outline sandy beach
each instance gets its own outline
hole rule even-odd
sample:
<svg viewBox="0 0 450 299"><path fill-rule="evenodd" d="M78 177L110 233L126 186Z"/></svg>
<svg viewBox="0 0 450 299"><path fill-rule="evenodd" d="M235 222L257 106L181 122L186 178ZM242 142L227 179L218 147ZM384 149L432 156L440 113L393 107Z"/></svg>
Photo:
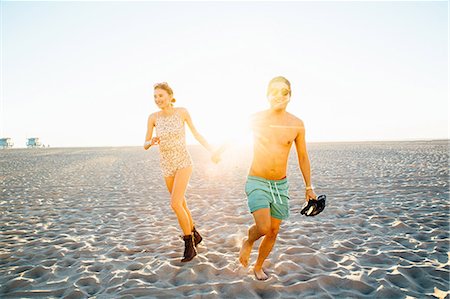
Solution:
<svg viewBox="0 0 450 299"><path fill-rule="evenodd" d="M291 218L282 224L275 248L264 265L270 277L266 282L256 281L250 268L244 269L238 262L239 250L247 229L253 222L247 208L244 186L251 157L250 149L230 149L218 165L211 163L204 149L191 145L190 150L195 166L187 194L188 205L204 240L199 246L199 255L188 263L180 263L183 247L176 218L170 207L168 194L159 166L159 155L157 147L146 151L139 147L15 149L0 151L0 298L87 298L175 298L179 297L212 298L449 298L450 269L449 256L449 141L417 142L319 143L308 145L316 194L327 194L327 208L317 217L306 217L299 214L304 201L303 182L294 150L289 158L289 169ZM258 241L251 255L251 265L256 261Z"/></svg>

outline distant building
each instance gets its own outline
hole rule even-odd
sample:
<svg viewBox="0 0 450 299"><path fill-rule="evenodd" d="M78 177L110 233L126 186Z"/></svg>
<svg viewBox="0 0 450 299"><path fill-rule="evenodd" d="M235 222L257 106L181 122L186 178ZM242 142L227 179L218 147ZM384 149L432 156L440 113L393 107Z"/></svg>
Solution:
<svg viewBox="0 0 450 299"><path fill-rule="evenodd" d="M12 138L0 138L0 148L4 149L7 148L12 148L14 144L11 139Z"/></svg>
<svg viewBox="0 0 450 299"><path fill-rule="evenodd" d="M40 138L27 138L27 141L26 146L29 148L41 147L42 145L42 144L39 139Z"/></svg>

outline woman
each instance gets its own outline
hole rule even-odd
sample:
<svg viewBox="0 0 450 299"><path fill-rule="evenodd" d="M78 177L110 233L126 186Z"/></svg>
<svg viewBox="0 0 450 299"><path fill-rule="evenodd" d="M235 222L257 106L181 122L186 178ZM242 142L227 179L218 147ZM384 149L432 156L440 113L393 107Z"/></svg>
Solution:
<svg viewBox="0 0 450 299"><path fill-rule="evenodd" d="M154 145L159 145L161 166L166 185L171 196L171 206L176 215L184 236L183 237L185 244L184 256L181 262L187 262L193 259L197 253L195 247L202 241L202 237L195 228L193 219L186 203L185 193L192 171L193 163L190 155L186 147L184 123L187 123L193 135L212 155L212 159L216 164L219 159L219 155L214 153L212 148L202 136L198 132L194 126L188 111L184 108L176 108L172 106L175 101L171 87L166 82L154 84L154 100L160 111L151 114L148 119L148 127L145 140L144 149L147 150ZM156 130L156 137L152 137L154 127Z"/></svg>

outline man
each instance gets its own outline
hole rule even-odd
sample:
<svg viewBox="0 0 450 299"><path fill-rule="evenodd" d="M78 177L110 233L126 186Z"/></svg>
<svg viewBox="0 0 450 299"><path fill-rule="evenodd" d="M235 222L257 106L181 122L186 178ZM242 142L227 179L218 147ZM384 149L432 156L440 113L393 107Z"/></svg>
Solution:
<svg viewBox="0 0 450 299"><path fill-rule="evenodd" d="M252 118L252 128L254 136L254 156L245 187L250 211L253 215L255 223L248 229L248 236L244 241L240 253L240 261L244 268L248 266L250 254L254 242L262 237L257 260L254 266L254 274L258 280L265 280L269 278L262 268L263 263L271 251L275 243L281 222L289 217L289 205L288 184L286 176L287 164L291 146L295 143L300 168L304 179L306 200L316 199L311 182L310 164L305 143L305 130L303 122L298 118L287 112L286 108L291 96L291 88L290 83L285 77L275 77L268 84L267 97L270 105L269 109L255 114Z"/></svg>

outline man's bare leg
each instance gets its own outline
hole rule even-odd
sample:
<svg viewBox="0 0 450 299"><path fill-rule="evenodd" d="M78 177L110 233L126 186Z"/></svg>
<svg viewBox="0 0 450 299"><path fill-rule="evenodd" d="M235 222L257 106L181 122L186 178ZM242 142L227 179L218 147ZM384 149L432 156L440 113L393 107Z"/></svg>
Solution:
<svg viewBox="0 0 450 299"><path fill-rule="evenodd" d="M250 254L254 243L257 240L267 233L270 229L270 223L271 219L270 214L270 208L264 208L253 212L254 219L256 224L251 226L248 231L248 238L244 239L240 252L239 260L244 267L248 266Z"/></svg>
<svg viewBox="0 0 450 299"><path fill-rule="evenodd" d="M277 236L279 229L282 220L275 218L271 217L271 224L270 231L266 234L261 242L259 249L258 257L254 267L254 271L255 275L258 280L264 280L268 279L267 274L263 271L262 267L263 263L267 257L270 253L276 241Z"/></svg>
<svg viewBox="0 0 450 299"><path fill-rule="evenodd" d="M263 235L258 232L256 225L253 225L249 228L248 233L248 238L244 239L240 252L240 256L239 259L241 263L244 267L248 266L250 254L253 246L253 243L257 240Z"/></svg>

